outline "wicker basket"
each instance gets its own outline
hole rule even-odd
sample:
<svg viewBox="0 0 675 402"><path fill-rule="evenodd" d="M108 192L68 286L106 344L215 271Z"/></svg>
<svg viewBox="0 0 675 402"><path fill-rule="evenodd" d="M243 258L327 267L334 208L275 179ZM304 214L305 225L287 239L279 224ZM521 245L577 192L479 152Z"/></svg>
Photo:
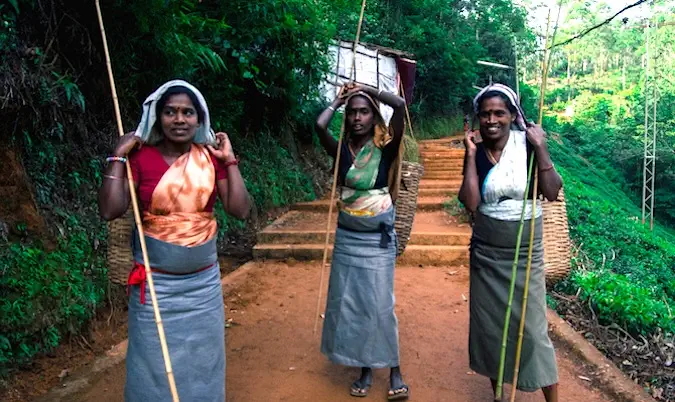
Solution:
<svg viewBox="0 0 675 402"><path fill-rule="evenodd" d="M424 170L423 166L417 163L403 161L401 167L401 184L396 202L396 210L395 229L397 234L398 240L397 256L403 253L409 240L412 227L417 206L417 200L420 180Z"/></svg>
<svg viewBox="0 0 675 402"><path fill-rule="evenodd" d="M129 209L122 217L109 222L108 227L108 277L111 282L122 285L126 285L129 273L132 267L133 259L131 248L131 238L134 225L133 210Z"/></svg>
<svg viewBox="0 0 675 402"><path fill-rule="evenodd" d="M566 277L570 271L570 245L568 223L566 209L566 204L563 189L561 189L557 201L543 201L542 205L543 213L543 233L544 261L546 281L550 285Z"/></svg>

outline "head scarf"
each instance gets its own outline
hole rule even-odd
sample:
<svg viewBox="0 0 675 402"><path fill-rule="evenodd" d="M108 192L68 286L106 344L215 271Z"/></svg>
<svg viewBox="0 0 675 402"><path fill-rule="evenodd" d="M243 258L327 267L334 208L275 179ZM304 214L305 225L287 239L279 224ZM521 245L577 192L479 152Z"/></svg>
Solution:
<svg viewBox="0 0 675 402"><path fill-rule="evenodd" d="M347 104L354 96L361 96L367 99L375 115L374 130L374 137L373 139L375 146L381 149L385 147L393 138L391 135L379 108L379 103L368 94L362 91L358 91L349 95L344 103Z"/></svg>
<svg viewBox="0 0 675 402"><path fill-rule="evenodd" d="M480 108L479 101L484 94L490 91L495 91L501 93L507 97L511 103L517 110L515 124L523 131L527 129L525 114L520 104L519 104L517 95L511 88L505 85L497 83L494 83L483 88L476 96L473 101L474 112L477 116Z"/></svg>
<svg viewBox="0 0 675 402"><path fill-rule="evenodd" d="M204 113L204 117L197 129L193 142L200 144L215 144L215 134L210 125L210 120L208 108L205 99L199 90L187 82L182 80L173 80L165 83L147 97L143 104L142 117L140 122L136 130L135 135L141 138L142 141L151 145L158 143L162 138L162 133L158 132L155 126L157 120L156 109L156 105L164 93L170 88L176 86L181 86L186 88L192 92L197 98Z"/></svg>

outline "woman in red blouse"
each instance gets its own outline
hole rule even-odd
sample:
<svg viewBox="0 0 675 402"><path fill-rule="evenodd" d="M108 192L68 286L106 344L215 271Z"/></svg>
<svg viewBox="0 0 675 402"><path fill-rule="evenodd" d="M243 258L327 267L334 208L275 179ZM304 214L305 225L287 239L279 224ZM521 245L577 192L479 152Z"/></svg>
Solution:
<svg viewBox="0 0 675 402"><path fill-rule="evenodd" d="M225 386L224 310L216 246L217 223L213 212L216 196L221 197L226 213L242 219L248 215L250 200L226 133L215 133L211 130L207 105L201 93L186 81L174 80L163 85L145 100L142 118L137 130L122 137L109 161L99 195L100 214L106 220L113 220L123 215L129 207L130 196L124 163L128 156L139 200L148 255L179 395L182 400L207 400L225 402ZM129 342L126 363L127 372L125 390L125 401L154 401L171 400L162 354L151 304L145 301L146 286L143 259L138 234L134 233L132 246L135 263L129 277Z"/></svg>

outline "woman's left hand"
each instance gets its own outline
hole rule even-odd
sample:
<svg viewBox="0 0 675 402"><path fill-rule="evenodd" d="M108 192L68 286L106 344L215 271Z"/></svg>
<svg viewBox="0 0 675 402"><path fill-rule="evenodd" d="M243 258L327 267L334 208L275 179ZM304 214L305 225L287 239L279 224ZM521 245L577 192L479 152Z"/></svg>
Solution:
<svg viewBox="0 0 675 402"><path fill-rule="evenodd" d="M221 161L225 162L229 162L235 160L235 158L232 147L231 143L227 134L223 132L216 133L217 148L210 145L206 145L208 149L215 158Z"/></svg>
<svg viewBox="0 0 675 402"><path fill-rule="evenodd" d="M545 144L546 142L546 133L539 124L529 123L526 132L527 138L532 145L537 148Z"/></svg>

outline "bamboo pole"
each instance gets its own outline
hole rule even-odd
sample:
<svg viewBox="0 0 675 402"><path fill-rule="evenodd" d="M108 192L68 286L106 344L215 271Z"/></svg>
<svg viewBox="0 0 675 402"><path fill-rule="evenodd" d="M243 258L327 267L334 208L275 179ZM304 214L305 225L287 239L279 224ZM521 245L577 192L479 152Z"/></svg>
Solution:
<svg viewBox="0 0 675 402"><path fill-rule="evenodd" d="M515 290L515 286L517 275L517 270L522 234L524 227L524 221L526 209L526 198L522 208L519 228L517 236L514 260L512 267L512 274L509 292L509 299L507 305L505 316L505 320L500 353L500 359L497 382L495 393L495 400L502 401L503 391L503 383L506 351L513 298ZM530 182L532 175L533 165L534 158L531 158L528 170L528 177L525 190L525 194L529 194Z"/></svg>
<svg viewBox="0 0 675 402"><path fill-rule="evenodd" d="M514 366L514 374L512 382L513 386L511 390L510 398L510 402L515 402L520 362L524 333L531 273L532 259L534 245L535 225L536 220L535 215L537 203L538 181L538 169L534 174L534 188L532 200L532 214L530 222L530 234L527 265L526 266L524 289L521 314ZM542 84L540 88L540 105L542 105L546 90L548 71L552 51L548 49L548 53L545 56L544 65L542 71ZM560 1L554 30L551 42L554 45L562 6L562 1ZM540 126L543 122L543 117L541 107L538 122ZM546 44L548 44L548 28L547 26Z"/></svg>
<svg viewBox="0 0 675 402"><path fill-rule="evenodd" d="M328 245L330 236L333 207L335 202L335 196L336 192L340 158L341 154L343 138L346 124L346 114L344 114L338 141L336 156L334 163L333 181L331 190L331 194L327 219L325 241L321 269L319 289L313 330L313 334L316 334L318 325L321 302L322 291L325 274L325 269L327 262ZM356 50L360 37L361 29L367 0L363 0L362 3L356 36L352 49L352 70L349 75L355 79L356 71L355 67L356 63ZM339 96L345 95L342 92Z"/></svg>
<svg viewBox="0 0 675 402"><path fill-rule="evenodd" d="M534 157L532 157L529 162L527 181L520 222L513 265L512 266L512 275L509 292L509 299L507 304L501 349L500 360L497 382L495 393L495 400L502 400L503 394L503 389L504 369L506 357L506 349L508 341L508 333L515 289L515 284L517 277L517 270L522 234L524 227L525 215L527 203L527 195L529 192L529 186L533 171ZM543 96L545 85L545 74L547 61L547 57L545 52L542 67L542 80L540 88L540 107L538 120L540 124L543 117ZM534 231L532 227L534 220L534 209L532 212L530 241L528 255L528 266L531 265L532 247L533 235ZM548 34L550 26L550 8L549 10L545 38L545 49L548 49ZM536 198L538 182L538 172L534 171L534 196ZM513 382L511 397L514 397L517 386L517 382ZM529 286L529 281L526 280L526 286ZM519 361L519 355L515 358ZM521 318L521 326L523 321Z"/></svg>
<svg viewBox="0 0 675 402"><path fill-rule="evenodd" d="M145 268L146 278L151 296L155 319L158 331L165 367L167 377L173 402L179 402L179 398L176 386L165 336L163 324L160 313L150 267L145 240L142 223L140 216L131 168L127 159L126 167L128 183L136 225L138 230ZM118 98L117 96L107 42L101 10L99 0L95 1L105 54L107 68L111 87L118 131L120 136L124 135Z"/></svg>

